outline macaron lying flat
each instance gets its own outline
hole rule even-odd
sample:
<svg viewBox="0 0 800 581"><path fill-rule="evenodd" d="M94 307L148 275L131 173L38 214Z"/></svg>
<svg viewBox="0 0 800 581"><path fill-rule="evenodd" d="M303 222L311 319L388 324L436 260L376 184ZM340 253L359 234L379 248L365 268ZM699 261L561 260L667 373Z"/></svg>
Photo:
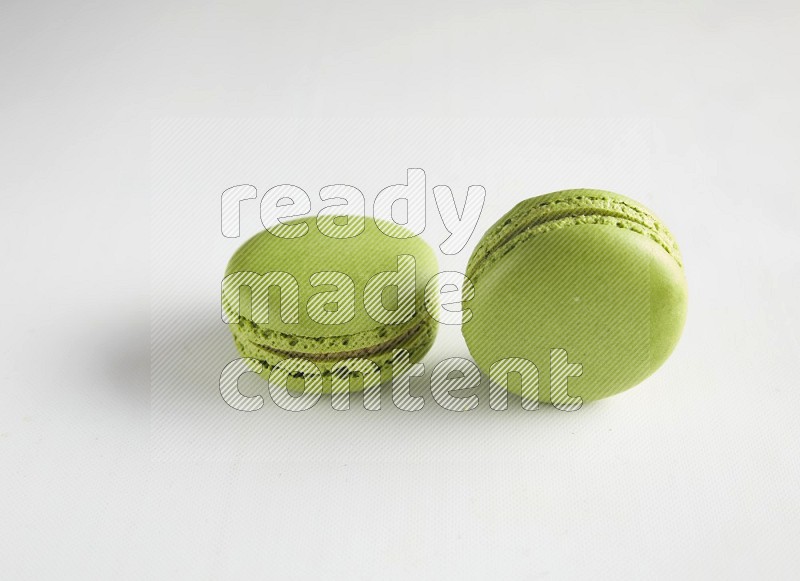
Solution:
<svg viewBox="0 0 800 581"><path fill-rule="evenodd" d="M580 189L556 192L522 201L492 226L477 246L468 262L467 276L474 286L474 298L465 303L473 315L461 328L473 358L486 373L501 359L520 358L532 362L538 370L538 400L550 402L550 379L555 370L553 356L566 353L566 359L560 359L555 365L580 364L579 372L568 379L568 395L589 401L611 396L635 386L661 366L676 346L686 318L687 290L680 253L672 234L647 208L627 197L601 190ZM518 383L509 381L509 389L519 393Z"/></svg>
<svg viewBox="0 0 800 581"><path fill-rule="evenodd" d="M383 377L396 349L407 350L411 364L421 359L429 349L436 335L437 324L425 304L424 288L437 271L437 260L431 248L418 237L397 238L396 234L411 234L392 224L382 223L383 232L375 220L361 217L321 216L316 219L289 221L284 226L294 227L305 222L308 230L301 236L290 238L279 236L268 230L255 235L243 244L230 259L223 284L223 309L237 347L243 357L259 362L258 371L267 380L277 364L290 359L304 359L315 366L293 376L309 377L319 373L323 380L324 391L330 391L332 376L345 377L356 374L354 367L337 365L346 360L368 359ZM342 221L352 224L363 223L363 231L353 236L335 237L325 233L343 231ZM364 373L364 384L374 384L376 378ZM364 385L359 382L353 382L354 389Z"/></svg>

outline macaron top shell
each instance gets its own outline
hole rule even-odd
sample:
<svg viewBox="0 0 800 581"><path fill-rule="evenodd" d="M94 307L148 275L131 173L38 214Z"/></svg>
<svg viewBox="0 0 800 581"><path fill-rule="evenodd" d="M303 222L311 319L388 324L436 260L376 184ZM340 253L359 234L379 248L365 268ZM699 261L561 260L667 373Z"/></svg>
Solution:
<svg viewBox="0 0 800 581"><path fill-rule="evenodd" d="M556 229L578 224L605 224L627 229L649 237L658 244L681 265L682 259L677 244L668 229L643 205L622 195L602 190L586 189L576 189L555 192L522 201L495 223L483 237L471 256L467 276L474 282L478 274L515 245L528 237Z"/></svg>
<svg viewBox="0 0 800 581"><path fill-rule="evenodd" d="M569 380L569 394L589 401L613 395L636 385L658 368L671 353L682 331L686 313L687 292L680 254L671 233L648 209L627 197L599 190L567 190L523 201L500 219L489 231L473 252L466 273L475 286L475 297L464 305L472 311L472 318L461 328L474 359L488 373L495 361L514 356L532 361L539 370L539 400L549 401L551 349L565 349L570 362L582 365L582 374Z"/></svg>

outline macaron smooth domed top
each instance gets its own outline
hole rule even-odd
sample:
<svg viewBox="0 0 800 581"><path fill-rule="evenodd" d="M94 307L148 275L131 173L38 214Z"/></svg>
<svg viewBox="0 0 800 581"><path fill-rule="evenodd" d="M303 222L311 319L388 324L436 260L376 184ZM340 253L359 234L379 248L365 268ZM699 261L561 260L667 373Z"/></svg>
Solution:
<svg viewBox="0 0 800 581"><path fill-rule="evenodd" d="M436 322L426 308L424 293L427 282L439 272L436 257L428 243L393 224L381 222L382 231L375 220L370 218L320 216L315 219L296 220L284 223L290 226L303 223L309 228L302 236L291 238L281 237L268 230L259 233L245 242L231 258L225 272L226 280L236 280L231 275L286 273L296 282L298 308L292 311L292 294L282 286L256 296L252 288L236 284L223 294L223 307L236 343L243 356L259 360L269 369L285 358L304 358L313 362L324 372L343 359L359 357L369 358L383 367L391 358L392 348L404 348L410 352L412 361L419 360L429 348L436 331ZM414 260L413 315L386 323L374 318L365 304L365 290L372 279L381 273L397 272L400 260L406 268L411 263L409 257ZM363 221L363 231L351 237L340 238L328 236L319 229L334 220L336 224ZM324 311L334 312L343 308L342 293L349 294L354 307L348 316L337 319L326 318ZM398 291L391 286L378 297L387 311L398 308ZM253 303L257 300L268 306L268 320L254 320ZM383 231L407 234L406 239L388 235ZM310 309L315 300L317 304L316 316ZM343 281L341 274L352 282ZM329 299L332 303L319 306ZM238 306L235 297L242 298Z"/></svg>
<svg viewBox="0 0 800 581"><path fill-rule="evenodd" d="M478 244L469 261L466 274L474 286L474 298L464 304L473 314L461 329L474 360L488 373L495 362L510 357L525 358L539 369L539 400L549 401L551 351L565 349L570 363L581 364L581 375L569 379L569 394L588 401L608 397L634 386L654 372L668 357L680 337L686 316L687 290L680 252L672 234L651 211L630 198L602 190L579 189L556 192L523 201L496 222Z"/></svg>

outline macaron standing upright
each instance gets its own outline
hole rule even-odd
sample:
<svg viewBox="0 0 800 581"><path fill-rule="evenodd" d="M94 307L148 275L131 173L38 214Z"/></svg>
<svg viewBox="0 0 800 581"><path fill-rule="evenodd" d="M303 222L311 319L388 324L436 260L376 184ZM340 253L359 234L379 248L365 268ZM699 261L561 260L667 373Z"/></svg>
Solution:
<svg viewBox="0 0 800 581"><path fill-rule="evenodd" d="M486 233L470 257L466 274L474 286L474 298L464 301L472 316L461 328L474 361L487 373L500 359L519 358L532 362L538 370L538 401L549 402L554 353L563 358L559 364L580 364L580 373L568 379L568 397L591 401L617 394L638 384L664 363L678 342L686 319L687 289L682 260L676 241L664 224L645 206L625 196L602 190L580 189L556 192L522 201L496 222Z"/></svg>
<svg viewBox="0 0 800 581"><path fill-rule="evenodd" d="M251 361L259 362L257 371L267 380L275 367L287 360L304 360L313 364L312 371L293 375L309 378L319 372L325 392L331 391L332 378L353 376L360 370L338 364L359 359L372 361L385 382L396 349L407 351L410 363L418 362L429 349L436 335L435 305L425 301L425 286L438 272L436 256L428 244L397 225L359 216L320 216L315 219L297 220L284 223L281 228L301 228L302 235L289 237L275 229L268 229L247 240L230 259L223 283L223 311L240 354ZM365 384L375 382L375 378L364 375Z"/></svg>

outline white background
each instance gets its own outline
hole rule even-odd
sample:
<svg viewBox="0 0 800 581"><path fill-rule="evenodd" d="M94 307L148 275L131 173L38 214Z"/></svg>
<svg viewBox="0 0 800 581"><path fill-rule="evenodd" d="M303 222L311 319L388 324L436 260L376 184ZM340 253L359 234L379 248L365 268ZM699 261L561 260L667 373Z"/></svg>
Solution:
<svg viewBox="0 0 800 581"><path fill-rule="evenodd" d="M800 529L796 360L800 311L794 299L800 286L798 169L800 12L792 2L598 3L405 3L398 8L370 3L265 3L220 7L210 4L5 2L0 10L2 234L4 253L3 404L0 408L0 569L4 578L453 578L468 579L661 578L793 578L798 574ZM223 188L247 181L263 190L282 181L306 187L313 199L320 186L342 181L374 195L376 188L403 181L406 167L423 167L432 185L449 184L460 197L473 182L488 187L479 233L517 199L568 187L605 187L643 200L670 226L682 247L690 286L690 312L684 336L673 356L655 376L631 391L568 415L562 411L438 413L431 403L419 414L316 411L306 415L255 414L226 442L184 439L202 424L193 407L176 420L171 441L150 426L150 308L167 294L157 261L190 240L157 238L152 206L151 120L177 117L277 119L239 123L256 131L290 117L396 119L382 141L361 142L328 134L293 164L269 165L276 152L255 149L231 164L197 166L198 176L174 182L176 193L194 186L194 203L174 209L175 232L199 232L198 244L218 242L206 229L204 204L216 205ZM505 128L484 141L443 152L467 123ZM203 139L174 158L176 176L191 176ZM461 353L458 331L445 333L431 357ZM317 149L327 142L339 144L324 168L309 169L302 158L321 160ZM227 256L221 247L206 260L209 277L216 277ZM226 151L269 143L245 131ZM196 381L198 401L219 404L218 395ZM186 297L187 307L203 306L202 285ZM476 238L446 266L464 264ZM188 359L198 343L178 335ZM616 150L586 144L607 144L623 128ZM227 124L195 120L214 132ZM639 146L641 126L648 126L646 146ZM188 377L206 377L191 366Z"/></svg>

